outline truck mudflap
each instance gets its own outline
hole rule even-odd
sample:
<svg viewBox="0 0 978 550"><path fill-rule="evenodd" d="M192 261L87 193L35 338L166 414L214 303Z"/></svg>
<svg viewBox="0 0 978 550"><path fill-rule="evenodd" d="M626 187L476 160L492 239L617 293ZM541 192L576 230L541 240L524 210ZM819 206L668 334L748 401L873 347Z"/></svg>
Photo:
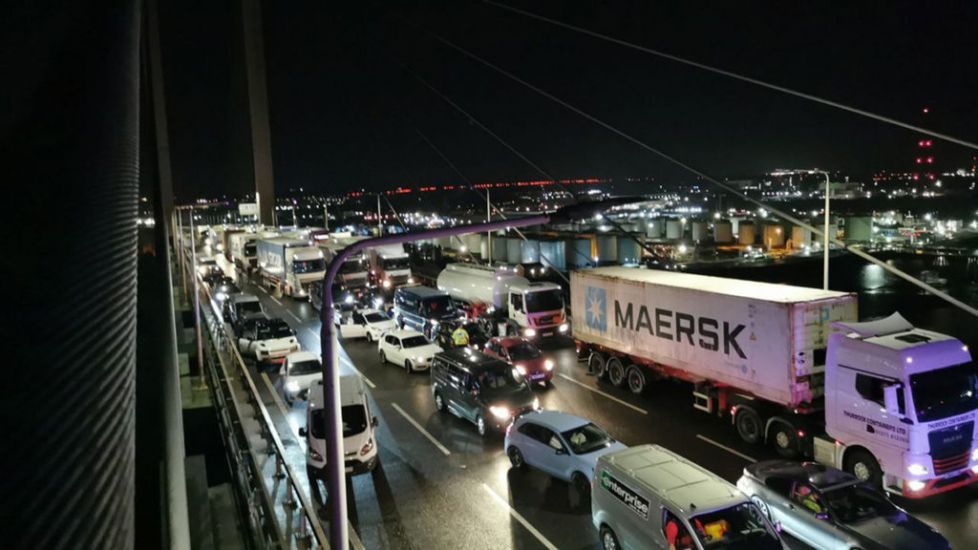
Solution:
<svg viewBox="0 0 978 550"><path fill-rule="evenodd" d="M976 467L972 467L956 474L949 476L927 480L922 488L916 487L910 487L910 482L904 479L899 486L893 486L889 485L886 487L887 491L898 494L907 499L923 499L938 494L951 491L974 483L978 480L978 474L975 470Z"/></svg>

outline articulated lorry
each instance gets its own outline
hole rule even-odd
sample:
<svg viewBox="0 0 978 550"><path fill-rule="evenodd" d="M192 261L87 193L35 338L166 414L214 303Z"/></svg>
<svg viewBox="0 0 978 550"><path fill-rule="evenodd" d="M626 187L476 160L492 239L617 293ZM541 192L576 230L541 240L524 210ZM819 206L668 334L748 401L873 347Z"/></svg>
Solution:
<svg viewBox="0 0 978 550"><path fill-rule="evenodd" d="M239 269L249 274L257 268L257 242L260 237L258 234L247 232L237 232L230 235L228 239L228 247L226 250L226 254L229 260ZM273 236L276 234L272 233L267 236Z"/></svg>
<svg viewBox="0 0 978 550"><path fill-rule="evenodd" d="M286 237L273 237L271 238L260 238L257 242L257 259L261 277L267 286L281 290L284 295L296 298L308 298L308 284L323 279L325 271L324 252L306 240L293 239Z"/></svg>
<svg viewBox="0 0 978 550"><path fill-rule="evenodd" d="M566 319L562 290L559 285L548 282L531 282L519 275L514 269L506 267L493 267L470 264L451 263L437 277L437 288L450 295L454 300L465 302L485 311L488 316L506 322L506 335L519 335L527 337L544 337L567 333L570 327Z"/></svg>
<svg viewBox="0 0 978 550"><path fill-rule="evenodd" d="M410 268L410 258L401 243L391 245L382 245L369 249L369 261L371 278L374 285L383 289L389 290L405 284L413 284L414 280Z"/></svg>
<svg viewBox="0 0 978 550"><path fill-rule="evenodd" d="M678 379L693 385L693 407L729 420L741 439L752 444L770 443L783 457L807 456L825 464L842 468L907 498L921 498L978 481L978 448L975 443L976 411L978 407L978 375L967 347L954 337L916 328L897 314L879 321L857 323L857 298L855 294L654 270L611 267L572 272L571 279L573 330L580 354L587 357L590 366L612 383L640 394L653 379Z"/></svg>
<svg viewBox="0 0 978 550"><path fill-rule="evenodd" d="M366 288L368 283L369 265L367 256L361 251L347 258L338 272L337 281L343 289L354 291L361 291ZM327 264L346 247L366 238L352 235L348 233L341 233L329 234L314 234L315 243L325 252L325 257Z"/></svg>

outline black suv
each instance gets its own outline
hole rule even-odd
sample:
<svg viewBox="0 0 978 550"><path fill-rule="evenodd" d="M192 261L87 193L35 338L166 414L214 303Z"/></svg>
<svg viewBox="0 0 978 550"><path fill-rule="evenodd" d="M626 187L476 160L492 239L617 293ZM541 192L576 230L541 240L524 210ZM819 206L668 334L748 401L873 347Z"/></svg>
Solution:
<svg viewBox="0 0 978 550"><path fill-rule="evenodd" d="M480 435L486 435L490 428L503 429L514 419L524 413L539 409L539 403L523 376L511 365L469 348L456 348L435 355L430 371L432 392L436 407L441 412L447 411L475 424Z"/></svg>

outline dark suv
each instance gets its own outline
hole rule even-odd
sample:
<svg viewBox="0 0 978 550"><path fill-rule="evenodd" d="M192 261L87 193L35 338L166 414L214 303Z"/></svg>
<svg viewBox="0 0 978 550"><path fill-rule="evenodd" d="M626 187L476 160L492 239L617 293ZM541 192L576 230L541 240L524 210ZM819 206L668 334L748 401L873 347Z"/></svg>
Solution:
<svg viewBox="0 0 978 550"><path fill-rule="evenodd" d="M446 293L433 288L421 286L412 287L402 287L397 289L394 296L394 303L395 321L400 328L409 328L422 333L430 340L434 338L437 326L441 323L457 321L462 313L456 309L454 303Z"/></svg>
<svg viewBox="0 0 978 550"><path fill-rule="evenodd" d="M486 435L491 427L502 431L514 418L524 413L539 409L539 403L523 376L514 368L506 363L469 348L456 348L435 355L430 371L432 392L436 407L441 412L447 411L475 424L480 435Z"/></svg>

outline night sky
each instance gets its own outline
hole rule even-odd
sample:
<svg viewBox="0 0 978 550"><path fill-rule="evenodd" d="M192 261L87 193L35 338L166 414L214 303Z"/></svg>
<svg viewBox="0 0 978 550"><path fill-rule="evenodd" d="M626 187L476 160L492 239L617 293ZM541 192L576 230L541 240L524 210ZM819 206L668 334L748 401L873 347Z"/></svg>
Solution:
<svg viewBox="0 0 978 550"><path fill-rule="evenodd" d="M495 181L539 177L534 170L493 141L417 81L401 64L408 66L552 174L561 177L653 176L663 182L690 181L689 175L435 41L411 21L440 35L702 170L723 177L750 175L778 167L818 166L864 176L882 168L908 169L916 136L901 129L666 61L476 2L336 3L265 2L263 20L276 188L339 191L461 181L418 134L422 132L473 181ZM513 5L626 40L928 127L968 140L978 140L978 4L960 2L892 2L819 4L773 3L528 2ZM204 6L180 0L163 9L163 36L171 137L177 194L241 194L250 190L251 165L238 3ZM944 168L964 166L974 151L939 143L935 153ZM932 113L922 120L919 108L927 105Z"/></svg>

